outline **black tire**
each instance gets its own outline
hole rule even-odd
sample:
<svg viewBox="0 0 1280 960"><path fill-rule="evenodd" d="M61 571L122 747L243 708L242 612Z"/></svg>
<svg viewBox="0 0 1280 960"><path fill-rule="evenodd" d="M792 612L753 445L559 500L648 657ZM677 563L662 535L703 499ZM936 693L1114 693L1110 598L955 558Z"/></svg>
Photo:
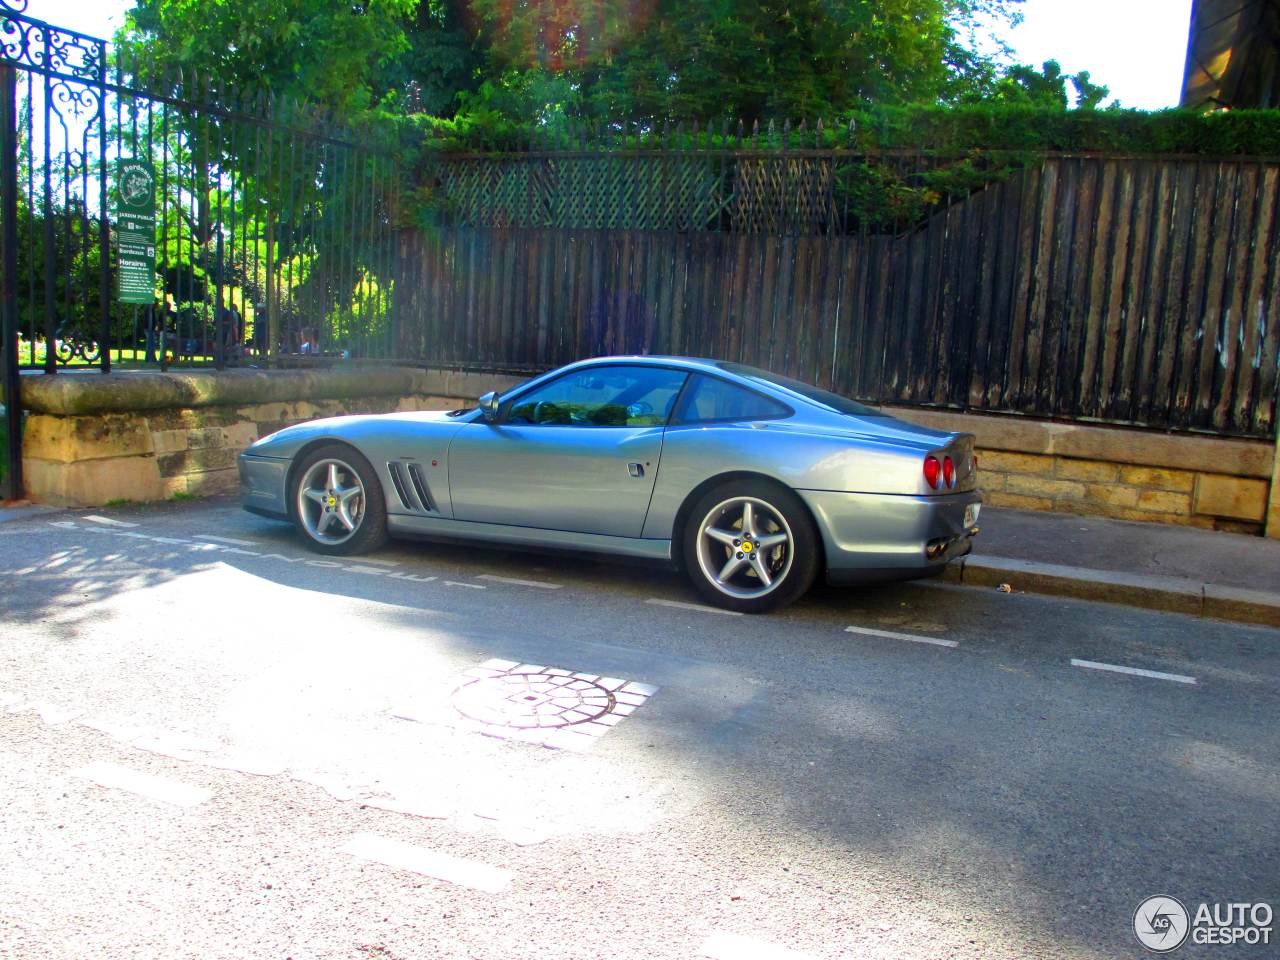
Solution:
<svg viewBox="0 0 1280 960"><path fill-rule="evenodd" d="M685 571L698 592L707 602L722 608L750 614L765 613L785 607L803 596L814 584L823 562L819 534L805 505L794 492L775 482L755 478L727 481L704 493L693 505L682 532L681 554ZM759 511L768 522L754 521L767 529L754 533L755 539L787 534L786 555L776 546L765 549L756 548L752 537L739 538L749 541L747 550L755 550L755 563L735 545L706 538L701 556L698 550L704 524L715 511L731 532L741 533L743 517L738 502L751 501L753 517ZM723 563L718 572L722 572L736 559L747 563L720 583L707 569ZM767 587L756 570L758 562L775 580ZM717 530L727 529L717 523L711 524Z"/></svg>
<svg viewBox="0 0 1280 960"><path fill-rule="evenodd" d="M372 466L357 450L344 444L332 443L315 448L297 463L292 473L289 491L290 515L305 545L314 552L342 556L363 554L380 548L387 540L385 499L381 484ZM355 522L354 530L346 531L341 516L331 517L319 531L311 529L320 526L322 513L336 510L336 503L327 507L305 499L301 489L316 467L327 463L338 464L338 480L345 491L351 477L358 481L361 492L361 501L357 516L346 515ZM331 524L338 524L332 537L327 536Z"/></svg>

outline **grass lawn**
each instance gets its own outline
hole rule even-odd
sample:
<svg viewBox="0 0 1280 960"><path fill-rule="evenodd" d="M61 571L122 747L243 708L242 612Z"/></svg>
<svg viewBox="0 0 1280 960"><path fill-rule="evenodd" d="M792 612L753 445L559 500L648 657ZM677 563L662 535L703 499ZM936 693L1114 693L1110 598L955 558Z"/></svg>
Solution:
<svg viewBox="0 0 1280 960"><path fill-rule="evenodd" d="M110 353L112 365L137 366L159 366L158 358L147 365L145 350L140 348L113 348ZM43 343L37 343L34 352L24 342L19 357L22 365L42 367L45 363L46 353ZM80 357L76 357L68 364L58 363L60 368L73 368L96 367L100 364L100 360L87 361ZM182 357L181 364L202 363L211 363L215 360L213 356L192 355ZM171 356L170 364L179 362Z"/></svg>

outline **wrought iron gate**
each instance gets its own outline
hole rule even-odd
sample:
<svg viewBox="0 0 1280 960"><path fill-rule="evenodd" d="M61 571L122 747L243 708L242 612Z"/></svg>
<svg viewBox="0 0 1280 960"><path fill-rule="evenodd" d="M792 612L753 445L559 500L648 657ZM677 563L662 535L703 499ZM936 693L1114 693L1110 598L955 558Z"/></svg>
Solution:
<svg viewBox="0 0 1280 960"><path fill-rule="evenodd" d="M3 269L4 379L7 399L14 395L20 371L110 370L123 366L312 364L391 355L392 287L397 176L389 151L380 146L375 131L351 128L311 106L233 88L189 71L156 71L106 41L27 17L25 0L0 0L0 265ZM8 494L21 489L17 451L17 404L8 400ZM151 210L129 214L134 199Z"/></svg>

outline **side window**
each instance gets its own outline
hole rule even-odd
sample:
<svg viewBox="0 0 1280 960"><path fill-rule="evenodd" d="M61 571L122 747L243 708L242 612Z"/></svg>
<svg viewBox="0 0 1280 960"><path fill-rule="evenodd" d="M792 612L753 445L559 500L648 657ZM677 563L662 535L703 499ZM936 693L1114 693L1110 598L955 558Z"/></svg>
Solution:
<svg viewBox="0 0 1280 960"><path fill-rule="evenodd" d="M744 421L785 418L793 412L785 405L751 390L724 380L697 374L686 391L676 415L677 422L688 423L723 421Z"/></svg>
<svg viewBox="0 0 1280 960"><path fill-rule="evenodd" d="M686 377L685 372L661 367L627 366L604 366L584 369L567 374L518 398L508 411L504 421L511 424L598 427L644 427L665 425Z"/></svg>

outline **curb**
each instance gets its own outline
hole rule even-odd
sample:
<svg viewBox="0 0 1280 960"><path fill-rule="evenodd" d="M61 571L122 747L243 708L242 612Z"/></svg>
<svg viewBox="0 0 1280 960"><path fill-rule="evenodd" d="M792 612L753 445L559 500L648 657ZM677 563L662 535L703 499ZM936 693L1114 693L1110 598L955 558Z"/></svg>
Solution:
<svg viewBox="0 0 1280 960"><path fill-rule="evenodd" d="M970 556L947 566L943 581L977 587L994 587L1005 583L1025 592L1125 605L1144 609L1184 614L1249 624L1280 627L1280 593L1242 589L1178 578L1139 575L989 556Z"/></svg>

